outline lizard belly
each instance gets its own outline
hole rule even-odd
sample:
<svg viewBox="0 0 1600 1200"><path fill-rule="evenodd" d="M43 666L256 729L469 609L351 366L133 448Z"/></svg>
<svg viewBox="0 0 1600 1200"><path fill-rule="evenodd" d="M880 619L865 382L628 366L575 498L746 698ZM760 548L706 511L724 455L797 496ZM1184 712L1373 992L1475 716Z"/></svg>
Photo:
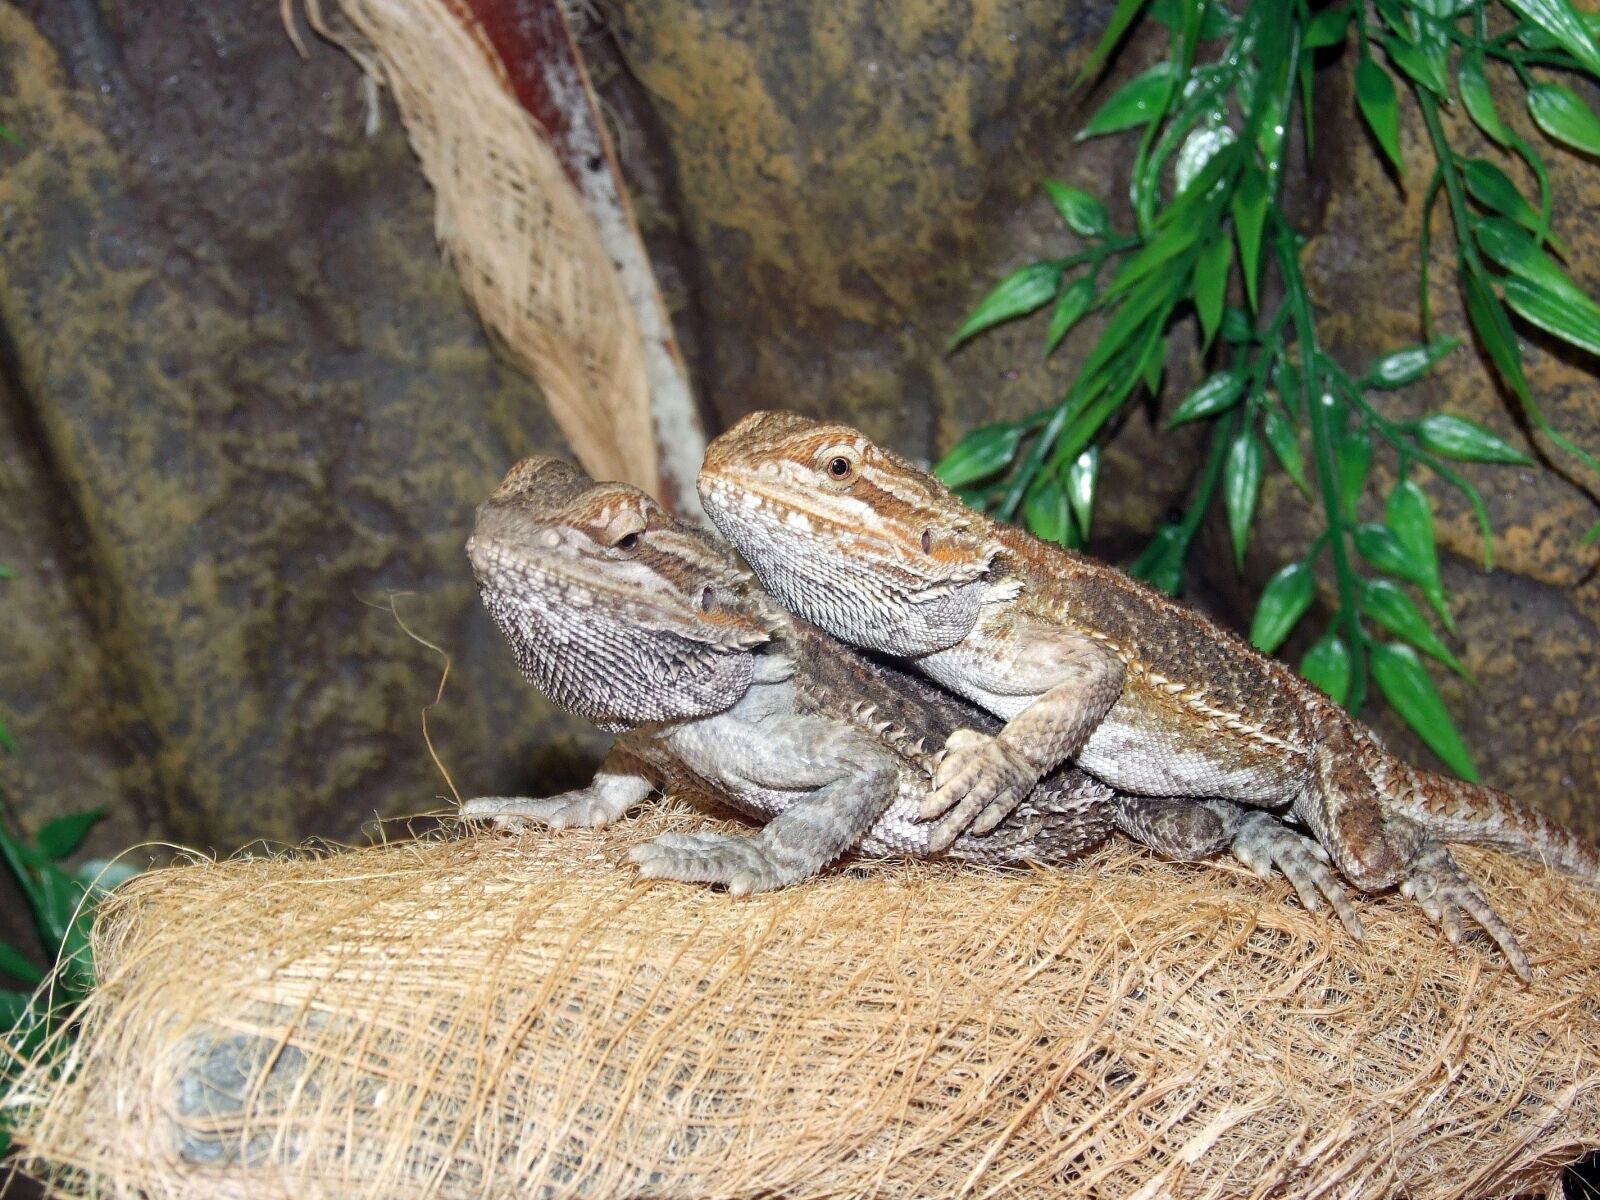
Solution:
<svg viewBox="0 0 1600 1200"><path fill-rule="evenodd" d="M1145 795L1220 798L1266 805L1292 801L1303 781L1305 768L1298 754L1240 731L1213 726L1136 686L1128 688L1092 733L1077 759L1078 765L1116 789Z"/></svg>

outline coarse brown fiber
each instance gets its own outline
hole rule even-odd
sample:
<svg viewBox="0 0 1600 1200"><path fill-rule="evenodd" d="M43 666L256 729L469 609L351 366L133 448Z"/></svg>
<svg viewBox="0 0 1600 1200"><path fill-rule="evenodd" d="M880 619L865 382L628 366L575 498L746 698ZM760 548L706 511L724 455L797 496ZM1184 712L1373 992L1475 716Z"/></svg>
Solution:
<svg viewBox="0 0 1600 1200"><path fill-rule="evenodd" d="M1489 854L1466 855L1537 961L1537 982L1521 987L1482 944L1450 948L1411 903L1392 896L1362 902L1366 944L1236 866L1166 864L1122 843L1056 871L895 862L849 864L808 885L742 900L696 886L639 882L623 856L638 839L708 820L674 802L605 830L412 841L361 850L186 865L137 878L104 907L95 935L102 975L63 1081L38 1068L19 1088L24 1154L64 1195L106 1197L540 1197L1347 1196L1476 1197L1558 1193L1559 1167L1600 1145L1600 895L1555 875Z"/></svg>
<svg viewBox="0 0 1600 1200"><path fill-rule="evenodd" d="M418 161L436 195L436 235L478 314L512 359L536 381L574 454L596 478L624 480L659 496L660 476L645 355L635 314L594 217L565 173L549 136L522 108L463 5L437 0L307 0L306 11L316 29L335 40L392 93ZM585 94L562 97L572 107L587 103ZM284 0L285 21L292 25L291 5Z"/></svg>

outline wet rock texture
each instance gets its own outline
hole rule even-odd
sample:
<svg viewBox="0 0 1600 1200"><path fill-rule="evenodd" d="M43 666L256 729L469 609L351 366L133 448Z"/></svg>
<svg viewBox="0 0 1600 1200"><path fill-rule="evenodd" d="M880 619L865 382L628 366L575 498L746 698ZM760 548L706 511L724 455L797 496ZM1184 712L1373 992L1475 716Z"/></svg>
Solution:
<svg viewBox="0 0 1600 1200"><path fill-rule="evenodd" d="M4 763L8 794L27 820L99 802L114 809L104 848L156 836L229 851L255 837L355 836L365 820L429 811L446 792L420 731L442 664L400 629L386 602L454 659L449 686L430 723L434 747L464 793L559 787L582 775L602 742L523 686L476 601L460 547L476 503L517 455L562 446L534 388L493 352L433 247L431 200L392 113L371 137L357 70L325 45L296 58L270 5L227 0L130 7L97 0L33 0L0 7L0 118L24 143L0 146L1 345L0 556L19 576L1 584L13 651L0 660L0 704L23 746ZM1068 244L1036 181L1052 175L1110 197L1126 192L1126 142L1073 142L1086 111L1162 50L1156 39L1132 45L1098 88L1070 89L1113 4L928 0L900 4L623 0L585 41L712 430L759 406L844 415L913 454L933 458L973 425L1034 410L1059 396L1092 339L1088 324L1047 364L1038 323L1013 324L948 357L943 346L967 309L1008 269ZM1591 498L1542 470L1477 470L1500 533L1496 574L1477 568L1471 516L1453 496L1434 490L1467 659L1479 685L1443 684L1487 777L1600 832L1593 791L1600 778L1600 583L1579 537L1595 517ZM1351 366L1418 335L1411 261L1423 190L1420 167L1403 193L1379 165L1335 69L1326 73L1313 183L1294 199L1314 236L1306 258L1334 347ZM1120 561L1185 493L1201 434L1155 435L1153 412L1136 410L1109 444L1095 550ZM1310 514L1290 489L1274 486L1241 583L1217 530L1207 530L1191 582L1195 598L1241 626L1258 585L1303 544ZM1532 339L1532 377L1553 418L1581 442L1600 446L1600 412L1586 363ZM1393 399L1401 416L1443 406L1521 437L1475 359L1463 351L1437 381ZM1554 153L1573 264L1594 287L1600 175ZM1168 405L1196 373L1183 335L1174 338ZM1454 289L1441 277L1433 294L1442 329L1463 327ZM1421 759L1426 752L1387 719L1384 731Z"/></svg>

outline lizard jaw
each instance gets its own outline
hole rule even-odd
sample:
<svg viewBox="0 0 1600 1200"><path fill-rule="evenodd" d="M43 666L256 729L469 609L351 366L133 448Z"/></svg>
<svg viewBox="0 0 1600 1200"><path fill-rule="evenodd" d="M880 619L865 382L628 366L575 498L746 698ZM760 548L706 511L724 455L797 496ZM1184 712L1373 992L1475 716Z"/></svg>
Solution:
<svg viewBox="0 0 1600 1200"><path fill-rule="evenodd" d="M990 555L975 563L948 564L904 554L895 542L846 521L838 505L804 501L783 485L737 468L708 469L699 478L702 505L716 526L740 551L768 591L784 605L839 638L887 654L909 657L947 648L967 636L992 588L987 577Z"/></svg>

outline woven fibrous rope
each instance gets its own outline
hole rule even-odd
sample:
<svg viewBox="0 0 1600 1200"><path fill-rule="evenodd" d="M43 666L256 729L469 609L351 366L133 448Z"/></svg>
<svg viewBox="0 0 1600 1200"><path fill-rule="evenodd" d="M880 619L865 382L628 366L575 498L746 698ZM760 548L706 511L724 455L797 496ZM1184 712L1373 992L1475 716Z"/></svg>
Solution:
<svg viewBox="0 0 1600 1200"><path fill-rule="evenodd" d="M1562 1165L1600 1145L1600 896L1557 875L1485 853L1464 856L1533 953L1537 981L1521 986L1483 943L1451 947L1410 903L1393 896L1362 901L1364 944L1238 867L1165 863L1120 843L1065 869L989 869L944 864L848 863L810 884L743 900L691 885L639 882L624 855L638 839L708 821L676 802L606 830L444 837L357 850L185 865L137 878L104 907L94 938L102 977L67 1061L23 1079L20 1139L31 1166L67 1195L177 1197L540 1197L1346 1196L1477 1197L1553 1192Z"/></svg>

